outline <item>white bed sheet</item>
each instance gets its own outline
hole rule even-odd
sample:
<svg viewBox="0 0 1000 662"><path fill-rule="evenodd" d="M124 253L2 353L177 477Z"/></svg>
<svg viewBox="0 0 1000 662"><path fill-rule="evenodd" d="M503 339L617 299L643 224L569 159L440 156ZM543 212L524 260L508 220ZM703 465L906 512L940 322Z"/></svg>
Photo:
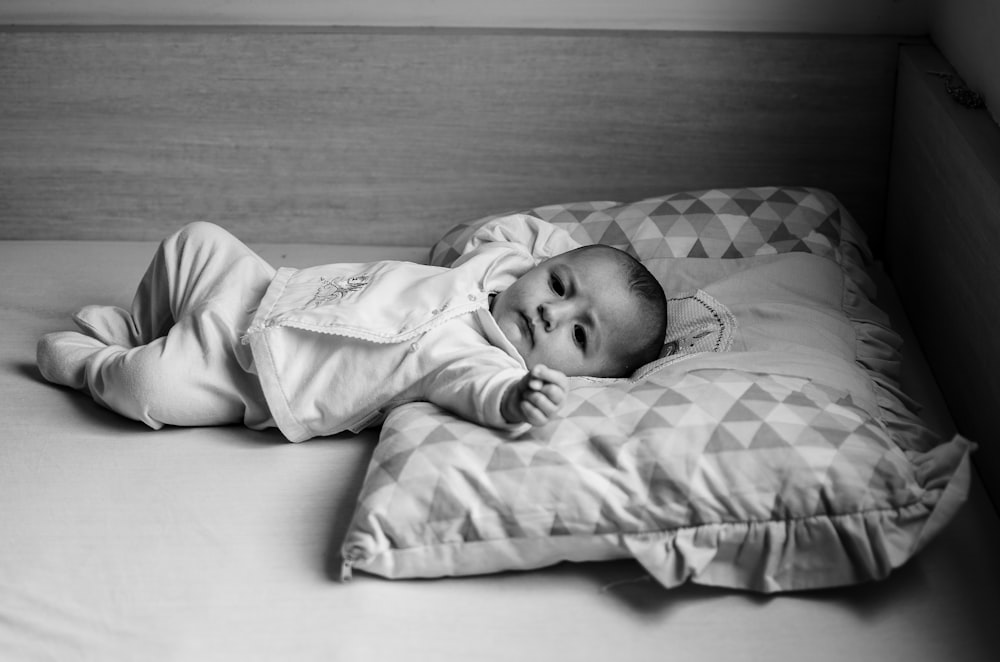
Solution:
<svg viewBox="0 0 1000 662"><path fill-rule="evenodd" d="M996 616L1000 611L1000 521L978 482L958 518L922 553L883 583L820 592L766 597L691 586L665 591L632 562L564 565L538 571L459 579L390 581L359 574L349 585L337 582L338 552L377 434L343 435L296 445L284 443L277 432L256 432L237 427L153 431L98 408L87 397L43 383L34 366L34 344L41 333L70 327L69 314L86 303L126 304L156 244L95 242L0 242L0 331L0 418L0 660L202 661L309 660L364 662L387 660L698 660L872 660L887 661L992 660L1000 647ZM424 259L425 249L408 247L257 246L276 266L383 258ZM929 408L930 421L947 430L947 416L929 391L925 365L910 360L906 379Z"/></svg>

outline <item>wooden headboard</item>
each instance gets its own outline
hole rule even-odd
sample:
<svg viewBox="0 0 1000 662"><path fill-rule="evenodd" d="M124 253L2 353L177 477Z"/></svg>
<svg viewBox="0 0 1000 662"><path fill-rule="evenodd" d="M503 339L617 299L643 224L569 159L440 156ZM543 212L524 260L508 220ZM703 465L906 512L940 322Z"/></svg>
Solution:
<svg viewBox="0 0 1000 662"><path fill-rule="evenodd" d="M878 243L884 214L897 47L895 38L629 31L229 28L6 28L0 35L0 238L158 239L187 220L213 220L233 228L246 240L428 245L455 222L490 213L552 203L595 199L634 200L680 189L773 184L820 186L836 193Z"/></svg>
<svg viewBox="0 0 1000 662"><path fill-rule="evenodd" d="M998 418L1000 414L1000 242L1000 129L984 109L970 110L949 97L942 74L955 72L934 48L927 46L906 46L901 53L895 118L886 242L886 264L960 432L980 443L975 460L996 505L1000 503L1000 446L996 445Z"/></svg>

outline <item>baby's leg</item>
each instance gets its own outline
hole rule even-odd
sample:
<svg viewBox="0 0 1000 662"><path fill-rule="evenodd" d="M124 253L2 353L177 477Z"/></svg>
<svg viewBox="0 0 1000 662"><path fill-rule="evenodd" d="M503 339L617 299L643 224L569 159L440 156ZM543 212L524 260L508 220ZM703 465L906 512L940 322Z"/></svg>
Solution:
<svg viewBox="0 0 1000 662"><path fill-rule="evenodd" d="M243 291L243 304L255 305L274 274L274 269L244 244L225 230L211 223L197 222L186 225L161 243L138 287L130 311L115 306L95 305L86 306L74 314L73 318L81 332L106 344L133 347L145 344L165 334L175 321L207 300L216 298L223 293L228 297L233 292Z"/></svg>
<svg viewBox="0 0 1000 662"><path fill-rule="evenodd" d="M224 292L245 290L244 299L253 303L263 293L259 285L269 283L274 274L274 269L244 244L225 230L211 223L197 222L186 225L161 243L137 289L130 312L115 306L89 305L74 314L73 319L83 333L108 345L136 347L164 335L174 322L206 300L217 297Z"/></svg>
<svg viewBox="0 0 1000 662"><path fill-rule="evenodd" d="M245 310L256 306L275 272L271 266L230 233L212 223L196 222L186 226L162 242L137 289L131 311L139 344L144 344L165 334L170 327L191 311L211 301L221 300L231 308Z"/></svg>
<svg viewBox="0 0 1000 662"><path fill-rule="evenodd" d="M101 342L106 345L117 345L125 347L133 347L142 344L139 340L139 335L130 312L117 306L88 305L73 315L73 319L82 333Z"/></svg>
<svg viewBox="0 0 1000 662"><path fill-rule="evenodd" d="M46 334L39 341L36 350L37 364L42 375L47 381L77 389L87 390L86 365L95 355L103 350L110 350L107 344L96 338L75 331L64 331Z"/></svg>
<svg viewBox="0 0 1000 662"><path fill-rule="evenodd" d="M156 430L165 424L191 426L216 425L243 422L258 428L270 419L257 377L245 371L239 356L241 348L228 320L204 309L202 314L189 315L172 327L166 335L146 345L133 348L105 345L98 340L77 332L59 332L44 336L38 344L38 365L43 375L50 381L86 391L99 403L122 415L143 422Z"/></svg>
<svg viewBox="0 0 1000 662"><path fill-rule="evenodd" d="M157 428L164 424L201 425L246 421L250 425L268 419L256 378L245 371L240 362L249 363L238 343L275 272L271 266L225 230L209 223L191 223L166 239L160 245L137 290L131 312L104 306L83 308L75 317L84 334L68 332L43 337L38 346L38 365L44 377L54 382L88 391L95 400L113 410Z"/></svg>

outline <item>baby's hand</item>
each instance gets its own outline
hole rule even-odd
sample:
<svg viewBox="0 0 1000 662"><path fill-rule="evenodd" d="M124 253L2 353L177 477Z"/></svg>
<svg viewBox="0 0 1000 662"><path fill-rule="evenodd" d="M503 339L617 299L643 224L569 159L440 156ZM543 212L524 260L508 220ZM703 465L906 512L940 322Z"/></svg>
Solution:
<svg viewBox="0 0 1000 662"><path fill-rule="evenodd" d="M548 422L564 401L568 387L568 379L562 372L537 364L517 383L510 388L505 394L502 411L505 419L510 423L527 422L534 426L541 426Z"/></svg>

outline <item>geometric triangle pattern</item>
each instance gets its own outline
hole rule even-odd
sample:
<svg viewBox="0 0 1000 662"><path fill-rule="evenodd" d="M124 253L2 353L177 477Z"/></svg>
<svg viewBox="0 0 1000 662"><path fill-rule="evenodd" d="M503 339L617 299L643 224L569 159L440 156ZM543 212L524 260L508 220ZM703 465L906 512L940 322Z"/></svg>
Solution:
<svg viewBox="0 0 1000 662"><path fill-rule="evenodd" d="M790 252L806 252L838 261L843 219L848 213L830 192L810 187L750 187L681 192L629 203L591 201L546 206L494 215L460 224L451 229L431 250L430 263L448 267L461 253L462 248L476 229L486 222L511 213L530 214L565 229L581 244L603 243L622 249L642 260L665 257L716 258L742 258Z"/></svg>
<svg viewBox="0 0 1000 662"><path fill-rule="evenodd" d="M356 568L377 571L388 557L419 558L414 575L463 574L464 555L471 556L475 572L497 572L571 560L605 559L631 556L619 542L609 550L607 540L687 530L693 527L731 527L718 541L732 543L733 530L745 536L746 523L831 518L868 511L888 512L918 508L927 497L906 454L891 440L885 426L852 402L850 395L803 378L769 375L730 369L699 368L696 361L687 370L662 369L636 381L613 386L575 379L561 417L512 441L496 431L462 420L428 403L409 403L392 410L386 418L343 550ZM547 549L544 561L526 561L523 549ZM756 543L760 554L770 553L766 539L742 546L743 560ZM802 541L800 554L826 554Z"/></svg>
<svg viewBox="0 0 1000 662"><path fill-rule="evenodd" d="M945 444L894 396L899 384L887 369L899 356L891 331L870 298L863 258L870 256L861 231L832 194L813 188L760 187L681 192L631 203L600 201L544 206L524 212L561 227L581 244L609 243L642 259L689 258L714 269L708 261L807 252L838 264L852 295L838 296L857 336L855 361L826 353L819 366L791 361L772 371L776 351L732 351L736 324L727 307L700 290L668 300L670 326L663 356L624 381L575 378L557 417L515 439L461 419L426 402L406 403L387 412L342 550L346 565L386 577L431 577L529 569L562 562L633 557L666 587L687 581L769 592L840 585L881 578L921 547L928 521L948 487L927 488L919 482L913 458ZM430 263L449 267L478 227L500 214L455 226L432 248ZM965 461L935 464L932 474L960 484ZM830 387L831 376L859 370L864 387ZM864 404L869 393L878 395L878 404Z"/></svg>

